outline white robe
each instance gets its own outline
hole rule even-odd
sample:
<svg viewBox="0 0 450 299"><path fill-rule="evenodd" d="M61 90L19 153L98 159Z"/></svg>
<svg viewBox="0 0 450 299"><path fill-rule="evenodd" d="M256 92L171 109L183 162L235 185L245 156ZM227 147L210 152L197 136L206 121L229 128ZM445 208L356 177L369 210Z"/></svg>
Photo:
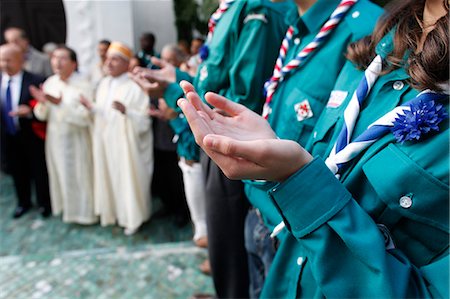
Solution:
<svg viewBox="0 0 450 299"><path fill-rule="evenodd" d="M91 119L88 110L78 102L81 94L88 99L92 99L92 90L89 83L82 79L80 75L75 73L65 82L61 80L58 75L51 76L44 83L44 92L57 98L62 97L61 103L57 105L48 102L44 104L39 103L35 106L34 111L37 118L47 122L46 153L46 159L48 171L52 209L54 215L58 215L63 212L63 222L74 222L82 224L91 224L98 221L94 211L92 146L90 132Z"/></svg>
<svg viewBox="0 0 450 299"><path fill-rule="evenodd" d="M147 114L149 99L136 83L129 79L126 73L117 78L107 77L101 81L97 90L94 114L93 146L94 160L94 189L96 214L100 215L102 225L113 224L117 221L120 226L130 229L136 229L144 222L149 219L151 209L151 201L150 184L153 172L153 137L151 127L151 120ZM113 100L120 101L126 108L126 114L121 113L111 107Z"/></svg>

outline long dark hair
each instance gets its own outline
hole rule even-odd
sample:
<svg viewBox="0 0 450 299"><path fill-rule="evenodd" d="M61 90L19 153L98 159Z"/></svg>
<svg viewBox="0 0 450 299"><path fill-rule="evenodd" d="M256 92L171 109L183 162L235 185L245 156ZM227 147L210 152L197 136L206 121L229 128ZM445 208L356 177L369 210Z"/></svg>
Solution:
<svg viewBox="0 0 450 299"><path fill-rule="evenodd" d="M404 67L410 76L410 84L415 88L419 90L428 89L442 91L438 84L449 80L449 15L448 13L437 21L433 30L429 32L424 42L422 51L417 51L417 45L422 35L422 29L419 23L422 19L425 0L399 0L390 2L386 7L386 13L381 17L376 26L372 35L365 38L350 45L347 50L347 58L353 62L361 69L365 69L375 56L375 47L386 34L393 28L397 26L394 38L394 51L388 55L386 64L383 68L383 73L388 73L397 68ZM449 5L447 0L442 0L447 11L449 10ZM410 51L407 61L405 63L404 58L407 51Z"/></svg>

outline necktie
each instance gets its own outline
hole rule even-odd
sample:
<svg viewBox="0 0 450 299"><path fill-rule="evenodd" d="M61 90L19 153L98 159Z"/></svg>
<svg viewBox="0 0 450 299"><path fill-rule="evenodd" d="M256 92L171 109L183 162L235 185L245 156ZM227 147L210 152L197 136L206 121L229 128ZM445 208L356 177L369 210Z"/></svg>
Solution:
<svg viewBox="0 0 450 299"><path fill-rule="evenodd" d="M297 69L307 58L314 51L322 44L338 25L345 15L346 13L358 0L342 0L327 21L322 27L319 32L309 44L297 54L297 56L284 66L283 65L292 37L294 28L290 26L280 48L279 56L276 62L272 77L265 83L266 99L262 115L266 120L271 112L271 107L270 107L273 96L280 82L290 73Z"/></svg>
<svg viewBox="0 0 450 299"><path fill-rule="evenodd" d="M9 114L12 110L12 102L11 87L11 83L12 79L9 79L6 91L5 102L4 116L6 131L9 135L15 135L17 132L14 122L14 119Z"/></svg>

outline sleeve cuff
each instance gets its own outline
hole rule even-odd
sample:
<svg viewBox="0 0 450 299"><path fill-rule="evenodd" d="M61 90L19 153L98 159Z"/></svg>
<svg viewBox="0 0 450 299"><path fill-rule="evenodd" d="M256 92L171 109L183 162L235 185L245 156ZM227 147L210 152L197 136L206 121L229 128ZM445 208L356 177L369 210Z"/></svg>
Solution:
<svg viewBox="0 0 450 299"><path fill-rule="evenodd" d="M177 111L179 111L179 107L177 105L177 100L183 96L183 91L179 85L178 83L172 83L167 86L167 87L164 92L164 99L165 99L168 106L173 109Z"/></svg>
<svg viewBox="0 0 450 299"><path fill-rule="evenodd" d="M268 193L270 197L279 211L287 228L291 231L296 238L301 238L310 233L328 221L346 205L352 197L351 195L334 176L321 158L316 158L289 178L284 182L276 185Z"/></svg>
<svg viewBox="0 0 450 299"><path fill-rule="evenodd" d="M176 68L176 82L179 83L184 80L192 83L193 79L188 73L182 71L178 68Z"/></svg>

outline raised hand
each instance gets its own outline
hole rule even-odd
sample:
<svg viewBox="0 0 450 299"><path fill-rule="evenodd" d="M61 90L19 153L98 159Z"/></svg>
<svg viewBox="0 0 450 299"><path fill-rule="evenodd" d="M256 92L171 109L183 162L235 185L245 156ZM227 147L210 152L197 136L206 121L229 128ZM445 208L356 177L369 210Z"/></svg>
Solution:
<svg viewBox="0 0 450 299"><path fill-rule="evenodd" d="M60 104L62 100L62 98L61 94L59 98L57 98L47 94L45 94L45 96L46 100L56 105L59 105Z"/></svg>
<svg viewBox="0 0 450 299"><path fill-rule="evenodd" d="M278 140L266 120L243 106L230 101L216 94L208 93L205 97L208 103L224 112L230 116L225 116L212 109L200 100L192 85L183 81L181 85L186 95L187 99L180 99L178 103L189 123L197 142L202 148L216 163L230 179L264 179L274 181L283 181L312 159L311 155L295 142L288 140Z"/></svg>
<svg viewBox="0 0 450 299"><path fill-rule="evenodd" d="M59 98L54 97L45 93L42 89L42 87L41 85L40 88L38 88L32 85L29 88L29 90L32 96L38 101L42 103L49 102L50 102L53 104L58 105L60 104L62 100L62 96L60 94Z"/></svg>
<svg viewBox="0 0 450 299"><path fill-rule="evenodd" d="M42 84L39 88L33 85L30 85L29 89L30 93L33 97L34 98L38 101L42 103L46 102L47 100L45 96L45 94L43 90L42 89Z"/></svg>
<svg viewBox="0 0 450 299"><path fill-rule="evenodd" d="M152 57L152 63L161 68L157 70L153 70L145 68L139 67L134 68L130 75L130 76L136 83L140 85L143 90L150 96L155 98L159 98L163 96L165 90L169 84L176 82L176 70L174 66L155 57Z"/></svg>
<svg viewBox="0 0 450 299"><path fill-rule="evenodd" d="M125 114L126 112L126 108L120 101L116 100L112 102L112 108L118 110L120 113Z"/></svg>
<svg viewBox="0 0 450 299"><path fill-rule="evenodd" d="M81 94L80 97L80 103L90 111L93 109L93 104L86 98Z"/></svg>
<svg viewBox="0 0 450 299"><path fill-rule="evenodd" d="M262 179L271 181L282 182L312 160L312 156L297 143L291 140L271 139L263 139L247 141L242 141L223 136L210 134L204 137L203 143L208 154L213 153L211 157L222 170L226 176L232 179Z"/></svg>
<svg viewBox="0 0 450 299"><path fill-rule="evenodd" d="M23 105L19 105L16 110L10 112L9 115L12 117L28 117L32 115L32 110L30 106L22 104Z"/></svg>
<svg viewBox="0 0 450 299"><path fill-rule="evenodd" d="M266 120L241 104L235 103L219 95L210 92L205 95L206 101L216 109L211 109L207 104L203 103L191 84L183 80L180 85L185 93L188 100L196 111L188 110L189 116L194 117L198 114L198 116L203 118L204 125L208 127L208 132L197 131L198 134L214 134L221 135L240 140L273 139L277 137ZM205 135L197 136L200 143ZM200 119L195 122L198 123Z"/></svg>

